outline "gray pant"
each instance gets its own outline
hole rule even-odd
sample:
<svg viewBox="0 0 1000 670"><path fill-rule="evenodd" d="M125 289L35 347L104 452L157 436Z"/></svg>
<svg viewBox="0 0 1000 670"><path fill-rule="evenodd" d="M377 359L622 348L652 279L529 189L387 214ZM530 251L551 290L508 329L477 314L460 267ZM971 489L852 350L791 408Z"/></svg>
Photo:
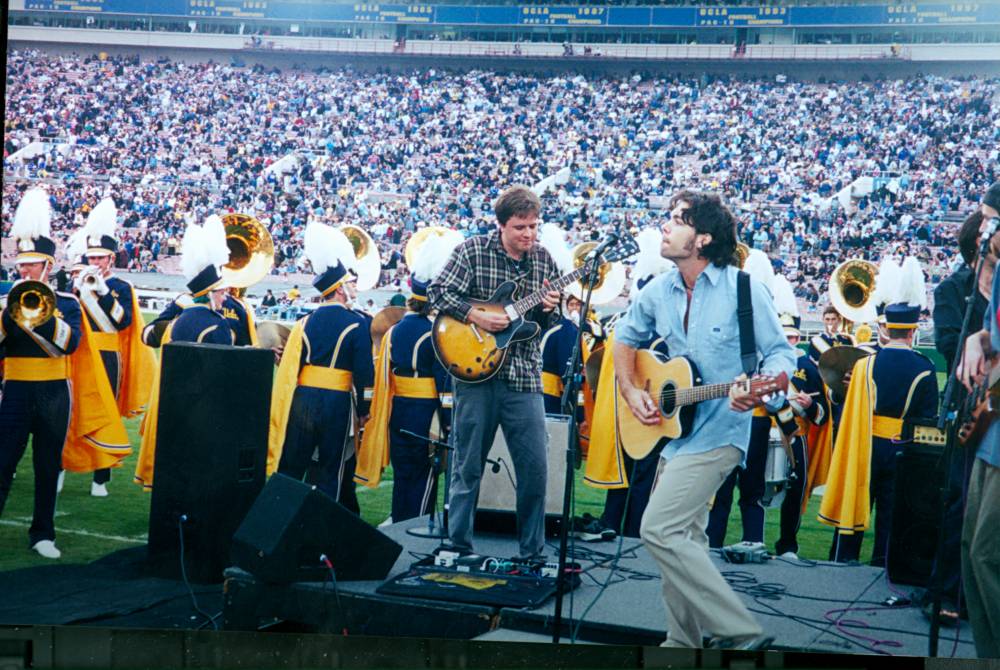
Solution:
<svg viewBox="0 0 1000 670"><path fill-rule="evenodd" d="M544 547L544 511L547 475L547 457L543 394L511 391L505 381L495 378L474 385L455 380L452 431L454 449L450 483L449 506L449 531L451 542L458 548L471 550L473 523L483 471L499 425L502 429L513 463L517 485L516 498L520 557L540 556Z"/></svg>
<svg viewBox="0 0 1000 670"><path fill-rule="evenodd" d="M970 622L978 658L1000 658L1000 468L990 465L980 458L975 460L972 470L968 490L961 549L962 575Z"/></svg>

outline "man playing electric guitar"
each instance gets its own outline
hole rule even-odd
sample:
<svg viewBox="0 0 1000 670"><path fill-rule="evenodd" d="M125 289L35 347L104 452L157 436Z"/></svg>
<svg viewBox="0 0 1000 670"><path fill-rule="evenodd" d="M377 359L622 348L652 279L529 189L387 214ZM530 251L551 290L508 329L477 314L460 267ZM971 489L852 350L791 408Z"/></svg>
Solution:
<svg viewBox="0 0 1000 670"><path fill-rule="evenodd" d="M641 537L660 567L667 615L667 647L702 647L702 632L714 633L713 646L721 648L762 649L774 638L764 636L762 629L716 569L706 550L709 501L733 468L744 462L750 436L751 410L755 402L742 383L732 385L728 404L725 399L708 400L697 405L690 432L669 442L662 451L657 480L641 524ZM742 375L740 339L737 316L737 268L732 264L736 245L736 218L716 195L683 190L671 199L671 218L663 227L661 254L678 266L658 276L644 287L616 327L613 355L620 392L631 413L645 425L656 425L665 417L647 389L636 384L636 348L656 335L663 336L673 356L684 356L698 366L705 384L728 383ZM791 376L796 367L796 354L786 340L767 289L752 279L750 285L756 351L762 374Z"/></svg>
<svg viewBox="0 0 1000 670"><path fill-rule="evenodd" d="M502 426L513 463L517 484L517 510L520 558L540 557L544 547L544 510L547 463L546 441L540 353L538 336L510 343L505 362L496 374L475 384L455 379L452 427L454 439L454 463L451 469L449 531L451 544L461 552L471 553L473 522L485 460L493 443L498 425ZM502 283L513 280L520 288L520 295L543 290L561 274L548 252L536 243L541 204L539 198L526 186L513 186L501 194L494 207L498 228L486 236L472 237L456 247L442 273L429 285L428 296L432 307L488 333L500 333L512 323L504 312L474 309L468 300L489 300ZM558 291L546 291L539 307L530 312L526 318L538 321L543 331L559 319L553 314L561 299Z"/></svg>

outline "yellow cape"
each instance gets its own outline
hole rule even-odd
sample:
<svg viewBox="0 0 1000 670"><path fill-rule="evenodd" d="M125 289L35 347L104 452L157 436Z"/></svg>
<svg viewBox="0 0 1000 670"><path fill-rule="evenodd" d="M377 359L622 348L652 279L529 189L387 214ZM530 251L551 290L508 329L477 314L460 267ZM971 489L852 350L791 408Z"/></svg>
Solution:
<svg viewBox="0 0 1000 670"><path fill-rule="evenodd" d="M804 514L813 490L819 486L826 483L832 457L833 420L831 416L820 427L805 419L800 425L807 424L803 432L806 443L805 447L807 451L807 467L805 494L802 499L802 514Z"/></svg>
<svg viewBox="0 0 1000 670"><path fill-rule="evenodd" d="M876 397L876 388L873 381L874 356L868 356L855 363L833 451L831 464L818 518L823 523L838 528L842 533L851 534L868 528L870 519L870 500L869 496L870 462L872 443L872 420Z"/></svg>
<svg viewBox="0 0 1000 670"><path fill-rule="evenodd" d="M84 314L81 319L81 338L77 349L69 358L69 376L72 398L70 423L62 456L63 469L73 472L91 472L98 469L119 467L122 461L133 452L98 350L95 345L88 319Z"/></svg>
<svg viewBox="0 0 1000 670"><path fill-rule="evenodd" d="M593 408L589 445L585 469L584 483L592 487L605 489L626 488L628 484L617 427L617 385L614 372L614 364L612 352L614 340L612 332L607 339L598 380L597 394Z"/></svg>
<svg viewBox="0 0 1000 670"><path fill-rule="evenodd" d="M117 402L119 414L125 418L136 415L145 409L149 398L157 366L155 355L151 349L143 343L141 337L144 326L135 291L132 290L132 305L133 321L129 327L119 332L119 349L123 371Z"/></svg>
<svg viewBox="0 0 1000 670"><path fill-rule="evenodd" d="M272 392L267 467L268 476L276 471L279 464L287 429L290 408L298 380L306 318L298 321L293 328L285 345L273 384Z"/></svg>
<svg viewBox="0 0 1000 670"><path fill-rule="evenodd" d="M373 488L379 485L383 470L390 463L389 438L389 421L391 416L393 400L396 391L390 363L391 345L391 335L394 325L383 335L376 360L376 372L369 420L366 424L359 452L357 457L354 482Z"/></svg>
<svg viewBox="0 0 1000 670"><path fill-rule="evenodd" d="M140 425L139 431L141 436L139 456L137 462L134 482L142 486L147 490L151 490L153 482L153 473L155 462L156 439L158 418L158 408L160 391L161 365L157 364L154 370L153 380L150 391L147 410ZM170 342L172 329L172 322L164 331L160 344L162 353L162 347Z"/></svg>

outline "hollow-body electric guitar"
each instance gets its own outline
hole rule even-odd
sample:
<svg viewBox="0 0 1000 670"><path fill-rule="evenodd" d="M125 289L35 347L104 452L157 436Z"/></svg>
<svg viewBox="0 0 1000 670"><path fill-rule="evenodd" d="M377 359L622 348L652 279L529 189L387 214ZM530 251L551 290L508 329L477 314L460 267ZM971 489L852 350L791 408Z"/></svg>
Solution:
<svg viewBox="0 0 1000 670"><path fill-rule="evenodd" d="M684 357L666 358L662 353L640 349L636 352L635 375L637 385L646 390L657 405L661 419L658 424L648 425L641 423L633 414L619 391L617 395L617 412L619 433L623 449L631 458L638 460L646 456L664 440L681 437L689 433L693 422L697 403L728 396L733 381L703 386L696 364ZM788 378L784 372L776 377L757 377L741 382L756 401L766 395L788 391Z"/></svg>
<svg viewBox="0 0 1000 670"><path fill-rule="evenodd" d="M584 277L589 271L589 263L585 263L572 272L557 279L548 286L522 298L517 297L519 287L513 280L502 283L487 301L468 299L473 309L505 315L510 319L509 325L502 331L491 333L470 323L465 323L440 311L434 322L432 340L435 352L443 366L453 377L466 382L479 382L487 380L498 373L506 359L510 344L535 337L541 328L538 324L525 318L527 313L542 302L544 295L551 290L560 291ZM602 262L615 262L638 253L638 245L630 235L621 235L613 246L602 254Z"/></svg>

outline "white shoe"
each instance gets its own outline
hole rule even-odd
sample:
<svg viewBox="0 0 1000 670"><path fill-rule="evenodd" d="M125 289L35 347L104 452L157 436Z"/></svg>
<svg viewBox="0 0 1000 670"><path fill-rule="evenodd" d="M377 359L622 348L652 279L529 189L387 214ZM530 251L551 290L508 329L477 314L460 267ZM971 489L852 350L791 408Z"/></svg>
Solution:
<svg viewBox="0 0 1000 670"><path fill-rule="evenodd" d="M780 558L788 560L793 560L797 561L800 560L797 554L791 551L787 551L780 555Z"/></svg>
<svg viewBox="0 0 1000 670"><path fill-rule="evenodd" d="M61 556L61 552L55 545L53 541L49 540L43 540L36 543L31 548L41 556L50 559L59 559Z"/></svg>
<svg viewBox="0 0 1000 670"><path fill-rule="evenodd" d="M94 497L100 497L98 498L108 497L109 493L106 484L99 484L95 482L91 482L91 488L90 495Z"/></svg>
<svg viewBox="0 0 1000 670"><path fill-rule="evenodd" d="M57 481L57 493L61 493L63 489L65 477L65 470L60 470Z"/></svg>

